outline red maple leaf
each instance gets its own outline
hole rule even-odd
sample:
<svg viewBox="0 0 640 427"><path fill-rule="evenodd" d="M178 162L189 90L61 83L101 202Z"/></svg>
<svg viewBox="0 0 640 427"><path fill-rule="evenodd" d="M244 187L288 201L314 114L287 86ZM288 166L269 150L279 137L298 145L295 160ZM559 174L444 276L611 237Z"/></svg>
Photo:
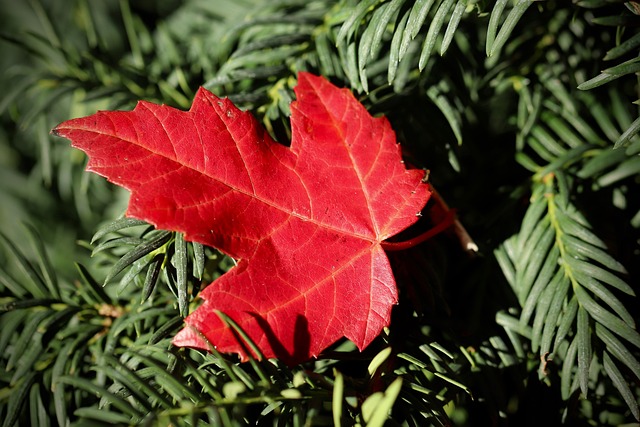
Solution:
<svg viewBox="0 0 640 427"><path fill-rule="evenodd" d="M322 350L344 336L363 349L389 324L391 307L397 302L397 291L390 265L381 243L414 223L430 195L421 170L406 170L394 133L386 118L373 118L348 90L337 88L323 78L300 72L295 90L297 100L291 104L292 139L290 148L275 142L252 115L200 88L189 112L141 101L133 111L101 111L93 115L63 122L52 132L69 139L89 156L88 169L132 191L127 215L147 221L162 229L184 232L186 239L213 246L237 260L237 265L202 291L203 304L185 319L187 326L172 340L175 345L209 349L204 337L220 351L247 355L233 333L215 312L219 309L237 322L259 347L266 357L278 357L291 364L317 356Z"/></svg>

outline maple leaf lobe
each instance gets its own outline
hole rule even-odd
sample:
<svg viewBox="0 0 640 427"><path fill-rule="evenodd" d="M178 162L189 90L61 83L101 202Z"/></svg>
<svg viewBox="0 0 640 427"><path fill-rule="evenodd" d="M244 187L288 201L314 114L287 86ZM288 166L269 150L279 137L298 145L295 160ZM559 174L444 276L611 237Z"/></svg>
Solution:
<svg viewBox="0 0 640 427"><path fill-rule="evenodd" d="M235 352L247 357L234 335L215 312L220 309L236 321L258 345L266 357L279 357L290 363L307 360L345 335L363 349L389 322L391 306L397 302L397 292L389 261L379 243L413 224L430 195L421 170L406 170L394 134L386 118L373 118L347 89L338 89L322 77L300 72L291 111L292 140L290 149L272 140L254 117L201 88L188 112L142 101L131 111L99 112L91 116L64 122L53 131L90 155L87 168L132 191L127 215L145 220L160 228L183 232L186 238L217 248L238 260L237 265L201 292L204 304L186 319L187 326L174 339L174 344L208 349L207 340L221 352Z"/></svg>

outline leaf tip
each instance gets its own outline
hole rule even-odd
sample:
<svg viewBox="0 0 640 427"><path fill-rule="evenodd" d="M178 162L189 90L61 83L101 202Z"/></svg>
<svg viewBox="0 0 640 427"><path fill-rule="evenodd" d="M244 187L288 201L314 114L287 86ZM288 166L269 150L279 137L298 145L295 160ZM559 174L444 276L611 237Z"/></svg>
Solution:
<svg viewBox="0 0 640 427"><path fill-rule="evenodd" d="M62 133L60 129L62 123L51 129L50 134L55 136L58 137L63 137Z"/></svg>
<svg viewBox="0 0 640 427"><path fill-rule="evenodd" d="M209 345L203 339L200 333L194 327L189 325L181 330L174 336L172 340L172 344L177 347L188 347L204 349L209 349Z"/></svg>

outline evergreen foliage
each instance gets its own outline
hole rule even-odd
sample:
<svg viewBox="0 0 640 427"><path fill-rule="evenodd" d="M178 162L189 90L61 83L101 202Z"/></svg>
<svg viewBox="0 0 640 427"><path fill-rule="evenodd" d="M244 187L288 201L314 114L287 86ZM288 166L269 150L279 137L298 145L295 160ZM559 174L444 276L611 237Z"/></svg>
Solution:
<svg viewBox="0 0 640 427"><path fill-rule="evenodd" d="M535 2L531 0L214 0L3 1L1 5L0 198L0 415L2 426L95 425L450 425L617 425L640 421L640 340L636 291L640 269L640 116L637 109L640 35L640 5L634 1L580 0ZM83 171L85 157L48 133L58 122L104 109L131 109L139 98L187 109L200 85L255 113L277 140L287 144L290 134L288 115L297 71L310 70L354 91L371 112L388 115L410 164L430 169L430 179L442 199L458 211L458 221L447 233L402 253L390 254L401 295L389 328L361 354L348 340L339 342L317 360L291 368L274 359L240 363L232 356L173 347L169 342L197 303L198 291L232 266L234 262L212 249L123 216L128 194ZM249 347L254 345L228 316L219 314Z"/></svg>

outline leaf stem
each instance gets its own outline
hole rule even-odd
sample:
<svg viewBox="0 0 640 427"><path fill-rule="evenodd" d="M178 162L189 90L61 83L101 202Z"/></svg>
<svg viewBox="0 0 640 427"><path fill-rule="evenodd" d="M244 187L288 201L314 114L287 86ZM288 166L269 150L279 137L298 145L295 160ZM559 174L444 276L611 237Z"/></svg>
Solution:
<svg viewBox="0 0 640 427"><path fill-rule="evenodd" d="M381 244L382 248L387 251L397 251L409 249L433 237L447 229L454 223L455 217L455 208L447 211L444 219L432 228L421 234L411 239L401 242L395 242L383 241Z"/></svg>

